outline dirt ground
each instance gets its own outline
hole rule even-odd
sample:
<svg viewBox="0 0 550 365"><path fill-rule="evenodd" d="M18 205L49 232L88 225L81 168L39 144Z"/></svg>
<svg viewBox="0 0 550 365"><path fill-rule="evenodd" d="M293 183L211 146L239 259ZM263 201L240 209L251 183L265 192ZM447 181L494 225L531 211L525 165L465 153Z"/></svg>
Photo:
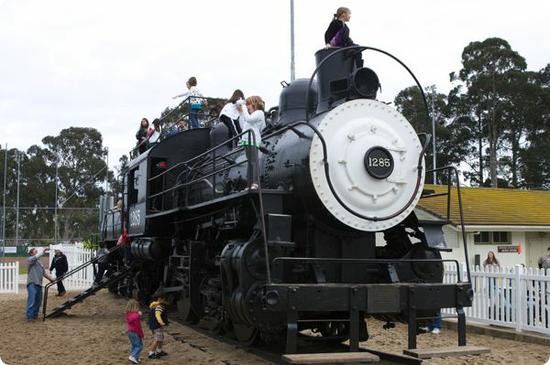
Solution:
<svg viewBox="0 0 550 365"><path fill-rule="evenodd" d="M126 332L126 325L124 321L124 308L127 300L112 296L105 289L82 303L78 304L70 311L70 315L44 321L27 322L25 318L26 293L15 295L0 294L0 359L8 365L49 364L84 364L111 365L130 364L128 360L129 341ZM154 360L143 359L142 363L179 365L184 364L235 365L270 364L252 354L199 333L172 321L168 328L164 349L169 355L162 359ZM146 357L148 347L152 337L145 320L141 323L145 333L144 349L141 357ZM50 296L48 306L51 310L62 300L54 296Z"/></svg>
<svg viewBox="0 0 550 365"><path fill-rule="evenodd" d="M126 334L123 316L126 300L114 297L104 290L71 309L70 315L44 321L27 322L24 317L26 292L16 295L0 295L0 357L6 365L47 364L51 363L112 365L127 364L129 342ZM165 351L170 354L161 360L150 360L144 359L141 363L172 364L246 365L251 364L268 364L268 362L244 350L204 335L180 324L172 322L166 335ZM494 338L482 335L468 334L468 343L472 345L487 346L493 350L490 354L452 358L431 359L423 362L428 365L455 364L480 364L544 364L550 357L550 347ZM372 348L400 353L406 346L406 325L399 324L392 330L382 330L382 322L369 320L370 339L362 345ZM440 335L427 334L418 336L418 348L456 345L456 331L444 330ZM49 307L53 308L61 300L51 295ZM150 332L146 330L145 346L151 341ZM141 355L146 357L146 348ZM142 326L146 329L145 320Z"/></svg>
<svg viewBox="0 0 550 365"><path fill-rule="evenodd" d="M496 338L484 335L467 333L467 345L487 347L491 349L491 353L474 356L451 357L425 360L422 364L433 365L479 365L496 364L533 365L543 365L550 359L550 347L546 346ZM379 350L401 353L407 346L407 325L397 323L395 328L390 330L383 330L381 321L369 321L369 341L365 342L363 346ZM417 336L417 348L425 348L457 346L457 331L443 329L441 333L437 335L429 333Z"/></svg>

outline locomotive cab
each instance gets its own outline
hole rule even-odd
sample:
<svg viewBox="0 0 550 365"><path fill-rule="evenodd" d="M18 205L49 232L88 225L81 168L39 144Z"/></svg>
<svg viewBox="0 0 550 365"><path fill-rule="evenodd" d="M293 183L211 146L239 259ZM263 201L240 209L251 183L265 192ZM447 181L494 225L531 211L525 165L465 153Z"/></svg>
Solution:
<svg viewBox="0 0 550 365"><path fill-rule="evenodd" d="M125 205L128 209L128 236L152 236L165 233L165 229L170 228L160 224L150 224L156 213L175 208L175 193L164 193L164 187L175 185L182 174L181 169L174 169L175 166L180 166L185 162L205 151L210 147L209 128L198 128L179 133L168 137L155 145L129 162L125 184Z"/></svg>

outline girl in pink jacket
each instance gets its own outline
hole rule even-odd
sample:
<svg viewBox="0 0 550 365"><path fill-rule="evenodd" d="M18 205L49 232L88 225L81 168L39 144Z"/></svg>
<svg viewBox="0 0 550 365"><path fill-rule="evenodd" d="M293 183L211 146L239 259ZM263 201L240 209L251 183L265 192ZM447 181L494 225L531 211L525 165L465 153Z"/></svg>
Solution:
<svg viewBox="0 0 550 365"><path fill-rule="evenodd" d="M142 312L139 311L139 306L138 302L134 299L130 299L127 304L126 309L125 319L127 323L128 336L130 341L131 346L130 355L128 359L131 363L138 364L140 354L143 348L143 342L144 334L141 325L141 320Z"/></svg>

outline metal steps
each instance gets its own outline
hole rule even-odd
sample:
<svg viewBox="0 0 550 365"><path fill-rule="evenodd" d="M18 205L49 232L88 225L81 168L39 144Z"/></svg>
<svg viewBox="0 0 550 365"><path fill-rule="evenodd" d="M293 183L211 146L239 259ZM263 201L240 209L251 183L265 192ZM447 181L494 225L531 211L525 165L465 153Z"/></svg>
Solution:
<svg viewBox="0 0 550 365"><path fill-rule="evenodd" d="M107 277L105 277L101 280L99 284L93 286L85 290L56 307L49 313L44 316L44 319L49 318L53 318L58 316L62 313L76 304L81 302L90 296L93 295L100 290L126 277L132 273L132 266L122 271L118 271L113 273Z"/></svg>

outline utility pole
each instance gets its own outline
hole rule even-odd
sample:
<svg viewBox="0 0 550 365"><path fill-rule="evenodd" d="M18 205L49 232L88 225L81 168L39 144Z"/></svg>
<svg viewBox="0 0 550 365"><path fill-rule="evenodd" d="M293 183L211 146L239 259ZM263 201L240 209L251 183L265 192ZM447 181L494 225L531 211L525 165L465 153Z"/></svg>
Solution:
<svg viewBox="0 0 550 365"><path fill-rule="evenodd" d="M294 37L294 0L290 0L290 21L291 53L291 62L290 66L291 72L291 81L295 81L295 53L294 48L295 50Z"/></svg>
<svg viewBox="0 0 550 365"><path fill-rule="evenodd" d="M2 222L2 229L3 251L3 256L5 256L6 238L5 230L6 222L6 197L7 175L7 163L8 151L8 147L7 142L5 148L4 170L4 174L3 195L3 201Z"/></svg>
<svg viewBox="0 0 550 365"><path fill-rule="evenodd" d="M58 206L58 174L59 158L57 158L56 163L55 185L55 195L54 216L54 244L57 244L58 222L58 216L57 212Z"/></svg>
<svg viewBox="0 0 550 365"><path fill-rule="evenodd" d="M16 150L17 172L17 190L16 207L17 205L16 212L16 231L15 244L16 248L18 246L19 236L19 217L20 187L20 158L19 151Z"/></svg>
<svg viewBox="0 0 550 365"><path fill-rule="evenodd" d="M433 134L432 141L433 165L433 185L437 184L437 174L435 170L437 168L436 155L436 136L435 119L436 115L435 114L434 100L436 96L434 91L432 91L432 98L431 102L432 110L431 112L432 116L432 136Z"/></svg>

